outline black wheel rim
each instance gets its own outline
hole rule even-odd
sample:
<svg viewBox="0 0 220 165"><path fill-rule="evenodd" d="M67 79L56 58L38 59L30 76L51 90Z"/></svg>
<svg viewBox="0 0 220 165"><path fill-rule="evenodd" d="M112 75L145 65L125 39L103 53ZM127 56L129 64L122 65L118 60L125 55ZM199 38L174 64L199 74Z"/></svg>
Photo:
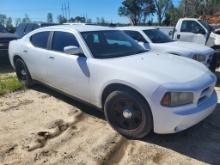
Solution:
<svg viewBox="0 0 220 165"><path fill-rule="evenodd" d="M16 68L17 72L18 78L23 81L27 80L28 73L27 72L25 65L23 63L19 63Z"/></svg>
<svg viewBox="0 0 220 165"><path fill-rule="evenodd" d="M141 109L132 99L126 98L122 98L124 99L120 99L113 104L112 107L112 108L109 113L110 113L110 120L112 120L113 125L122 129L129 130L133 130L138 128L141 124L143 119L142 118L142 114Z"/></svg>

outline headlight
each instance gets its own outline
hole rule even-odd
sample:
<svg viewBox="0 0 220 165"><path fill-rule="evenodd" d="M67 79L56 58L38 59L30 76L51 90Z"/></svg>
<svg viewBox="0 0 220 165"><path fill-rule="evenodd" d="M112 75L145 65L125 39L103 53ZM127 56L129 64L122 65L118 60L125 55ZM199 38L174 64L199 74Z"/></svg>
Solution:
<svg viewBox="0 0 220 165"><path fill-rule="evenodd" d="M170 107L174 107L181 106L193 103L193 93L189 92L167 92L164 96L162 100L161 99L161 104L164 106Z"/></svg>
<svg viewBox="0 0 220 165"><path fill-rule="evenodd" d="M193 59L197 61L202 62L206 61L206 56L202 55L195 55L194 54Z"/></svg>

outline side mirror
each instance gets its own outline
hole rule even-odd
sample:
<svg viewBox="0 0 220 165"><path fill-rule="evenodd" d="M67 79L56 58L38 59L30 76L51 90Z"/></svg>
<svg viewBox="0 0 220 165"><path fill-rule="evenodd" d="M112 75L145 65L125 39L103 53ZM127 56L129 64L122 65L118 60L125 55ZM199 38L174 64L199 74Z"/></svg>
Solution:
<svg viewBox="0 0 220 165"><path fill-rule="evenodd" d="M139 42L137 43L145 49L148 50L150 50L150 46L149 43Z"/></svg>
<svg viewBox="0 0 220 165"><path fill-rule="evenodd" d="M83 53L80 47L76 46L68 46L64 47L64 52L71 55L78 55Z"/></svg>

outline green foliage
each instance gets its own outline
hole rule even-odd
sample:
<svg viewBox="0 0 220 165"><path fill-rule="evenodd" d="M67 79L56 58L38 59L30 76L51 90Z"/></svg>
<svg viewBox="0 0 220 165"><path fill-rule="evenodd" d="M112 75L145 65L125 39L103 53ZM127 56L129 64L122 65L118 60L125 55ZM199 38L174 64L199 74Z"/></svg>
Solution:
<svg viewBox="0 0 220 165"><path fill-rule="evenodd" d="M173 6L172 0L153 0L154 2L155 7L155 11L157 15L158 19L158 24L161 25L163 20L164 20L165 16L167 17L171 17L170 16L168 13L168 12Z"/></svg>
<svg viewBox="0 0 220 165"><path fill-rule="evenodd" d="M57 20L59 24L62 24L67 22L67 20L64 16L60 15L58 15Z"/></svg>
<svg viewBox="0 0 220 165"><path fill-rule="evenodd" d="M48 13L47 16L47 22L49 23L53 23L53 14L52 13Z"/></svg>
<svg viewBox="0 0 220 165"><path fill-rule="evenodd" d="M137 25L143 23L147 22L146 21L147 16L148 16L154 12L154 7L153 0L125 0L122 2L122 6L119 8L118 13L120 16L124 16L128 17L130 21L133 25Z"/></svg>
<svg viewBox="0 0 220 165"><path fill-rule="evenodd" d="M7 18L6 15L2 14L0 14L0 23L1 25L5 25L6 23Z"/></svg>
<svg viewBox="0 0 220 165"><path fill-rule="evenodd" d="M25 17L22 19L22 23L30 23L31 21L28 15L29 14L25 14Z"/></svg>
<svg viewBox="0 0 220 165"><path fill-rule="evenodd" d="M24 89L24 85L18 81L16 77L14 76L11 76L7 77L0 77L0 95L2 95L9 92L13 92L17 90Z"/></svg>

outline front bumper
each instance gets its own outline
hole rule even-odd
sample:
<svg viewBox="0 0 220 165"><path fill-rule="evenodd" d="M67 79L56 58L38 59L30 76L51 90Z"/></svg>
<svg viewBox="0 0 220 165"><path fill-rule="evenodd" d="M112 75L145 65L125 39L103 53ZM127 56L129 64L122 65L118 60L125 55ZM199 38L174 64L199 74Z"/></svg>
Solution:
<svg viewBox="0 0 220 165"><path fill-rule="evenodd" d="M183 106L179 107L164 107L160 105L160 101L164 95L167 89L163 87L158 89L154 95L152 97L152 101L153 99L155 103L151 105L152 112L153 116L154 126L154 132L157 133L161 134L176 133L184 130L198 123L204 119L208 116L214 111L217 104L217 95L214 89L215 83L215 79L211 78L211 76L204 76L194 82L186 83L185 85L186 89L183 89L189 91L190 91L194 93L195 100L194 100L193 104ZM204 89L207 89L207 86L209 90L205 90L203 94ZM205 98L206 99L202 99L204 94Z"/></svg>
<svg viewBox="0 0 220 165"><path fill-rule="evenodd" d="M168 113L164 116L163 114L163 119L161 119L165 121L160 122L160 126L157 127L156 126L154 131L157 133L163 134L168 133L175 133L180 132L197 124L201 121L207 117L214 111L217 104L217 97L216 92L213 92L212 96L205 102L202 104L195 108L190 108L179 112L173 113Z"/></svg>

